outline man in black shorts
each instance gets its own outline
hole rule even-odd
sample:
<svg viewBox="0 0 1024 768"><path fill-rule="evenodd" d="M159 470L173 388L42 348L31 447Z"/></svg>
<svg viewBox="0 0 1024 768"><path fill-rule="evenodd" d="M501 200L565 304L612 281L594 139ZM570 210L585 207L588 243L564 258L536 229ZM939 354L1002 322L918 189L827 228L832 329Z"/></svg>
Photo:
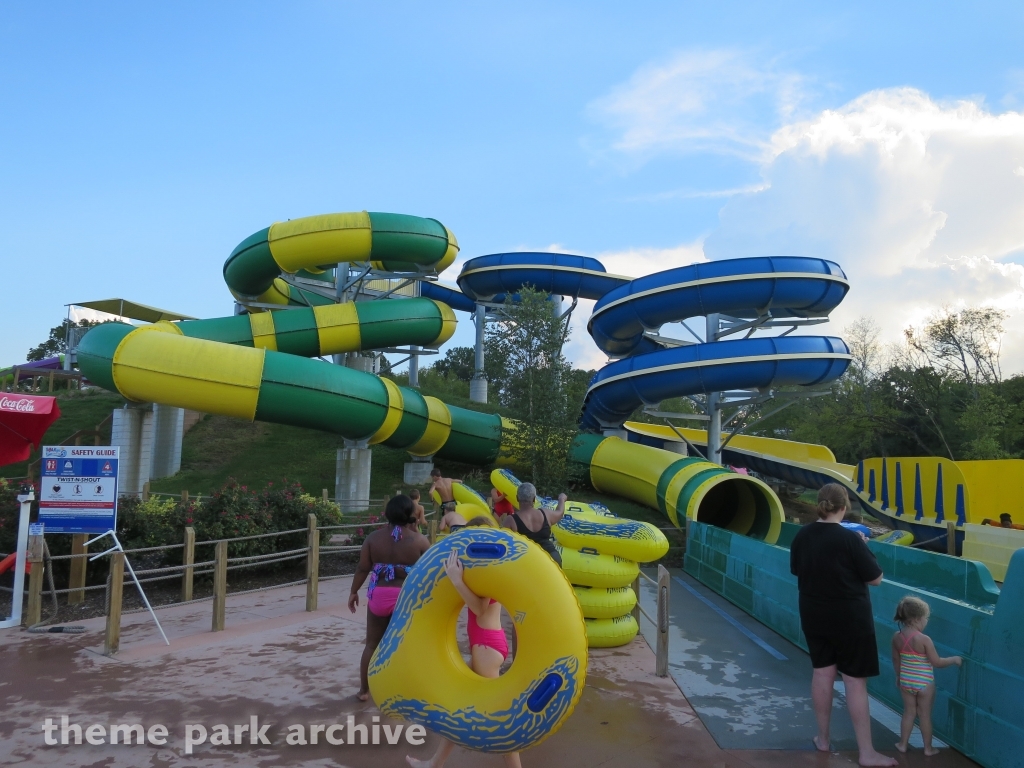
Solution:
<svg viewBox="0 0 1024 768"><path fill-rule="evenodd" d="M814 669L811 688L818 729L814 742L817 749L824 752L830 751L829 730L836 671L843 676L848 707L858 742L860 766L896 766L898 761L877 752L872 745L866 678L879 675L879 664L872 609L868 587L880 584L883 575L872 552L859 534L838 524L845 514L848 500L845 489L837 484L827 484L818 493L818 521L803 526L794 538L791 547L791 572L798 577L800 619Z"/></svg>

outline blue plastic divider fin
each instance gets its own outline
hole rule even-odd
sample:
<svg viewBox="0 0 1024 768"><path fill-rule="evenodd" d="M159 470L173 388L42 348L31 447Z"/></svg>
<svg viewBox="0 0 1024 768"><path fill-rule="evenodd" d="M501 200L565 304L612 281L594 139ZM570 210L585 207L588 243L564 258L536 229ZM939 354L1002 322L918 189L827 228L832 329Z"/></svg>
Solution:
<svg viewBox="0 0 1024 768"><path fill-rule="evenodd" d="M902 481L901 466L901 462L897 461L895 464L895 486L896 508L896 516L901 517L904 513Z"/></svg>
<svg viewBox="0 0 1024 768"><path fill-rule="evenodd" d="M889 508L889 492L888 481L887 462L883 457L882 464L881 493L881 507L884 511Z"/></svg>

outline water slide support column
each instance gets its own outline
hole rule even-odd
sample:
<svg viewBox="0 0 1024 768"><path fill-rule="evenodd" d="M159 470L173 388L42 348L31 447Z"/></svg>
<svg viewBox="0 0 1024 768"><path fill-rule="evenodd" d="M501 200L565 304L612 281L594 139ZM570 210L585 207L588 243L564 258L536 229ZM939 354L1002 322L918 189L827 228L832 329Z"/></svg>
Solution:
<svg viewBox="0 0 1024 768"><path fill-rule="evenodd" d="M718 392L708 393L707 402L707 414L709 418L707 432L707 461L717 464L722 465L721 450L721 440L722 420L721 403L722 393ZM715 312L706 316L706 342L711 343L717 341L719 337L720 321L720 315Z"/></svg>
<svg viewBox="0 0 1024 768"><path fill-rule="evenodd" d="M470 382L470 401L487 404L488 390L488 383L485 373L485 353L484 346L486 322L486 306L477 303L475 310L475 345L474 374Z"/></svg>
<svg viewBox="0 0 1024 768"><path fill-rule="evenodd" d="M370 494L371 462L372 454L365 440L355 441L345 439L343 448L337 450L335 497L342 513L358 512L368 509Z"/></svg>
<svg viewBox="0 0 1024 768"><path fill-rule="evenodd" d="M335 499L342 513L361 511L367 509L370 496L370 487L372 463L372 453L365 440L361 441L344 440L343 447L337 449L336 458L336 472ZM373 359L364 357L358 353L333 355L333 363L364 371L372 367ZM338 263L335 272L336 303L346 303L349 299L348 292L345 286L349 275L349 263Z"/></svg>
<svg viewBox="0 0 1024 768"><path fill-rule="evenodd" d="M422 348L418 345L410 345L410 356L408 366L409 386L412 388L419 388L418 371L419 350Z"/></svg>

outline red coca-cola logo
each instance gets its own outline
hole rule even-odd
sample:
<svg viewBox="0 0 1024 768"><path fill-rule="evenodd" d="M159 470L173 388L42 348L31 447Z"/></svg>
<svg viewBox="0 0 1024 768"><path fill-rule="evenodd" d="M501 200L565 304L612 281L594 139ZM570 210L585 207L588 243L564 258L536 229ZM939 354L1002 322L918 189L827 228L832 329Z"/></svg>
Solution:
<svg viewBox="0 0 1024 768"><path fill-rule="evenodd" d="M28 398L22 398L16 399L5 396L0 396L0 410L4 410L20 412L35 412L35 403L34 399Z"/></svg>

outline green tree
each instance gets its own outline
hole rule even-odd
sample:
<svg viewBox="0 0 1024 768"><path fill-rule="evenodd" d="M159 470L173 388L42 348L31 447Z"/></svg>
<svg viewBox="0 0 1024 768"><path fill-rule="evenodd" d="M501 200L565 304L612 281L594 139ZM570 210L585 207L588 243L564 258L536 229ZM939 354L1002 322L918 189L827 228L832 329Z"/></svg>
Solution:
<svg viewBox="0 0 1024 768"><path fill-rule="evenodd" d="M76 323L66 318L61 324L52 328L46 340L30 350L25 359L30 362L43 360L67 352L67 339L71 328L78 327L91 327L98 324L98 321L81 320Z"/></svg>
<svg viewBox="0 0 1024 768"><path fill-rule="evenodd" d="M432 365L433 370L442 375L449 378L455 378L462 381L470 381L475 373L475 356L473 347L454 347L446 351L445 357L439 360Z"/></svg>
<svg viewBox="0 0 1024 768"><path fill-rule="evenodd" d="M590 372L574 371L561 351L570 333L567 318L556 317L547 294L526 287L519 293L519 302L506 301L503 318L488 325L487 349L490 356L501 361L503 374L496 393L501 407L519 424L506 442L509 452L521 471L542 493L553 494L563 491L575 478L575 471L568 461L568 451L577 431L577 421Z"/></svg>

